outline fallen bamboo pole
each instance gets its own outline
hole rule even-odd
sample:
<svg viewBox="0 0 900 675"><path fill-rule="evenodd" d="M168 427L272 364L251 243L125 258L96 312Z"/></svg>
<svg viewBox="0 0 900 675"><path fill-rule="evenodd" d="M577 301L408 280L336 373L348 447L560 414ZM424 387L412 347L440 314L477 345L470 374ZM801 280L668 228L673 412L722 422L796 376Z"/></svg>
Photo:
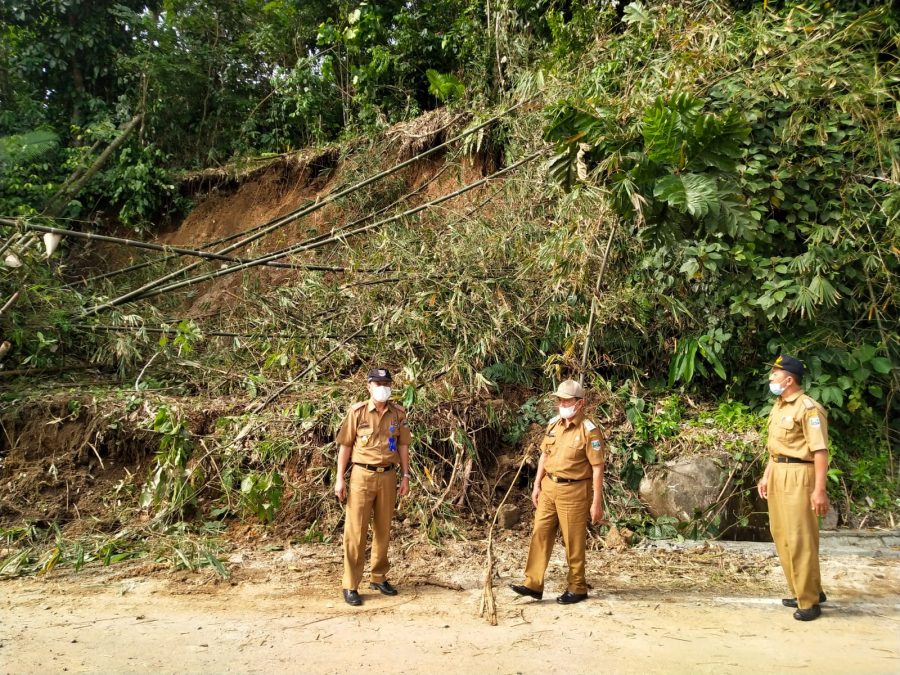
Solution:
<svg viewBox="0 0 900 675"><path fill-rule="evenodd" d="M115 244L130 247L157 251L172 252L179 256L190 256L236 263L248 262L248 260L220 254L176 246L165 245L87 232L70 230L25 222L21 222L21 227L26 230L55 234L60 236ZM265 263L269 266L286 269L298 269L320 271L335 271L334 267L285 263ZM8 219L0 218L0 224L13 225L17 223ZM340 272L344 268L338 268Z"/></svg>
<svg viewBox="0 0 900 675"><path fill-rule="evenodd" d="M69 287L93 282L146 268L161 263L180 257L178 253L154 259L123 268L73 282L67 285ZM381 213L419 193L446 171L446 166L413 191L396 200L392 203L366 216L340 228L338 230L347 229L376 216ZM240 237L266 227L272 221L268 221L247 230L240 232L206 243L197 250L199 250L229 242ZM320 270L338 273L347 272L347 267L332 267ZM314 202L309 201L303 207Z"/></svg>
<svg viewBox="0 0 900 675"><path fill-rule="evenodd" d="M85 284L128 273L166 262L181 257L177 254L173 254L160 257L101 274L71 282L67 286L69 287L81 284ZM266 226L269 222L265 222L247 230L231 234L212 241L200 246L198 250L202 250L214 246L229 242L253 232ZM307 204L313 203L308 201Z"/></svg>
<svg viewBox="0 0 900 675"><path fill-rule="evenodd" d="M407 167L461 139L485 128L531 100L530 98L518 103L486 121L461 133L455 137L375 175L327 197L309 206L282 216L251 235L217 252L224 254L243 247L275 230L323 208L328 204L359 190ZM116 306L135 298L143 296L149 291L158 288L168 281L197 267L201 263L197 262L152 281L130 292L87 310L88 312L93 313Z"/></svg>
<svg viewBox="0 0 900 675"><path fill-rule="evenodd" d="M310 242L300 243L282 251L267 255L251 261L187 279L145 292L135 297L139 299L145 299L174 290L244 270L291 254L318 248L327 244L339 241L405 218L447 201L479 187L533 160L546 152L544 148L507 167L451 193L393 216L342 234L323 239L317 238ZM94 314L111 307L111 302L83 310L86 315Z"/></svg>
<svg viewBox="0 0 900 675"><path fill-rule="evenodd" d="M405 201L425 188L445 171L446 167L427 180L419 188L396 200L383 208L337 228L333 228L329 231L305 240L302 244L310 244L315 242L324 241L330 242L335 240L335 237L340 233L352 229L386 211L396 205ZM279 249L269 254L273 256L283 253L290 254L298 244L295 244L290 246Z"/></svg>
<svg viewBox="0 0 900 675"><path fill-rule="evenodd" d="M18 289L4 304L0 309L0 317L17 301L20 296L20 292Z"/></svg>
<svg viewBox="0 0 900 675"><path fill-rule="evenodd" d="M168 328L141 326L120 326L101 324L72 324L72 328L81 330L90 331L100 330L110 332L143 332L158 334L168 334L177 333L177 328ZM222 337L245 338L268 338L291 339L296 336L290 334L261 332L262 333L241 333L212 330L207 330L200 328L203 337Z"/></svg>

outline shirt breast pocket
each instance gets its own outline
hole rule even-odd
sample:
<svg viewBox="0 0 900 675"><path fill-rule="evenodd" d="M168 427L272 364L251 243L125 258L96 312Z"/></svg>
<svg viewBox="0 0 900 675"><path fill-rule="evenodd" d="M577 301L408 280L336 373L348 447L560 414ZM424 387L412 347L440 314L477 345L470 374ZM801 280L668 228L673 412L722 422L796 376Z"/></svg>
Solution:
<svg viewBox="0 0 900 675"><path fill-rule="evenodd" d="M584 444L583 439L569 440L565 445L562 451L565 458L574 462L584 459Z"/></svg>
<svg viewBox="0 0 900 675"><path fill-rule="evenodd" d="M371 427L366 426L362 426L357 429L356 440L356 445L358 448L367 447L370 443L373 431Z"/></svg>
<svg viewBox="0 0 900 675"><path fill-rule="evenodd" d="M784 417L779 420L777 427L781 438L788 438L792 436L796 425L794 419L790 417Z"/></svg>
<svg viewBox="0 0 900 675"><path fill-rule="evenodd" d="M543 452L549 456L552 456L556 450L556 438L552 436L545 436L542 444L542 448Z"/></svg>

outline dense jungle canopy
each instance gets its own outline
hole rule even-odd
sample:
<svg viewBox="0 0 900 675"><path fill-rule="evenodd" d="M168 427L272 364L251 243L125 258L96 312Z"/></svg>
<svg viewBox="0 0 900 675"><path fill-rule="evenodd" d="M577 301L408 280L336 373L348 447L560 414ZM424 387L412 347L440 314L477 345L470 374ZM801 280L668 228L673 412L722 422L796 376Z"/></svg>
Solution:
<svg viewBox="0 0 900 675"><path fill-rule="evenodd" d="M60 415L78 414L84 392L113 401L154 437L159 453L131 484L135 502L177 521L197 512L208 520L248 511L271 523L282 500L286 464L300 451L326 484L333 461L332 434L368 367L383 363L399 372L399 399L411 409L423 498L412 507L433 530L434 515L496 503L487 476L503 449L524 447L532 426L547 421L543 395L562 377L583 377L598 415L614 428L610 479L631 525L649 522L626 509L646 468L666 459L685 420L732 434L760 428L769 400L765 382L768 365L782 350L804 359L809 393L828 407L832 425L830 488L848 524L900 512L897 488L900 393L900 14L891 2L463 0L210 0L0 0L0 238L6 262L0 273L0 314L0 341L9 341L1 396L7 406L83 386ZM275 173L292 198L264 213L268 192L250 198L229 236L268 222L279 239L225 245L201 226L201 206ZM218 260L135 249L68 236L50 256L41 240L49 227L220 253ZM228 400L214 429L190 424L191 400ZM728 448L753 476L763 444L733 440ZM357 190L362 181L433 148L434 153ZM412 210L487 178L463 198ZM276 270L237 263L275 252ZM93 390L71 373L94 367ZM463 475L482 486L481 498L467 495ZM215 482L208 452L221 453ZM198 438L216 435L206 451Z"/></svg>

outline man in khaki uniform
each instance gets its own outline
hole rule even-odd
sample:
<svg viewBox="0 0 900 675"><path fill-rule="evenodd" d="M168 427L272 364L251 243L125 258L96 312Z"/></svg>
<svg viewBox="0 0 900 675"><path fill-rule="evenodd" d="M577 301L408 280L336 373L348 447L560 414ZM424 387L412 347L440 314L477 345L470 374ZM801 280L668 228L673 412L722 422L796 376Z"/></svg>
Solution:
<svg viewBox="0 0 900 675"><path fill-rule="evenodd" d="M792 597L782 601L785 606L797 608L793 615L796 620L809 621L818 618L821 613L820 604L828 600L822 590L819 562L819 534L817 517L827 514L829 503L825 488L828 461L827 440L827 413L820 404L805 394L802 388L803 364L794 357L782 355L773 364L769 377L770 391L777 396L768 420L768 443L769 461L758 485L759 496L768 500L771 532Z"/></svg>
<svg viewBox="0 0 900 675"><path fill-rule="evenodd" d="M387 369L377 368L369 371L367 381L370 400L353 404L343 422L336 440L339 446L335 494L340 501L347 500L343 541L344 567L342 585L345 602L355 607L363 604L358 589L363 571L368 524L374 513L373 537L371 552L371 587L386 595L395 596L398 591L386 580L389 569L388 553L390 526L398 493L396 469L399 463L402 473L399 490L400 498L409 492L409 448L411 434L403 407L390 401L392 377ZM348 491L344 476L351 461L353 465Z"/></svg>
<svg viewBox="0 0 900 675"><path fill-rule="evenodd" d="M542 444L532 500L536 508L532 538L525 570L524 585L510 585L511 589L518 594L541 600L543 594L544 578L558 530L562 531L568 565L567 590L556 599L559 604L573 604L587 599L587 586L585 576L586 527L588 518L597 524L603 516L602 502L603 470L605 455L605 441L598 425L583 415L584 390L578 382L568 380L561 383L555 393L558 415L549 421Z"/></svg>

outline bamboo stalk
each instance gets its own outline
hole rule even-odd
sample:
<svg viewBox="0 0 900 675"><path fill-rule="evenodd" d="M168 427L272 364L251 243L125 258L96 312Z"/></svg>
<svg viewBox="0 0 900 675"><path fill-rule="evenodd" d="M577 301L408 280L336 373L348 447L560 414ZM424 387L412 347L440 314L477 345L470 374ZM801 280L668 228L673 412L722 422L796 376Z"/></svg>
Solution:
<svg viewBox="0 0 900 675"><path fill-rule="evenodd" d="M17 231L16 233L11 233L7 240L0 246L0 256L7 251L15 242L19 240L20 236Z"/></svg>
<svg viewBox="0 0 900 675"><path fill-rule="evenodd" d="M544 148L505 168L453 192L399 214L356 229L346 233L325 238L316 238L310 242L303 242L276 253L269 254L250 261L174 283L136 295L136 293L127 294L129 298L145 299L208 280L238 272L293 253L315 249L330 243L339 241L405 218L464 194L489 182L533 160L546 152ZM112 301L84 310L85 315L95 314L114 305L118 301Z"/></svg>
<svg viewBox="0 0 900 675"><path fill-rule="evenodd" d="M20 296L20 291L17 290L4 304L0 310L0 317L17 301Z"/></svg>
<svg viewBox="0 0 900 675"><path fill-rule="evenodd" d="M594 320L596 312L597 296L599 292L600 284L604 276L610 249L616 229L616 223L613 222L607 243L604 251L604 255L598 275L595 283L594 292L592 296L591 307L582 354L581 363L581 372L579 377L579 381L583 386Z"/></svg>
<svg viewBox="0 0 900 675"><path fill-rule="evenodd" d="M52 204L68 191L69 186L76 180L80 178L88 168L84 164L80 164L73 172L63 183L46 204ZM101 139L97 139L88 151L86 157L92 156L99 148L104 141Z"/></svg>
<svg viewBox="0 0 900 675"><path fill-rule="evenodd" d="M275 230L323 208L329 203L348 195L403 169L451 144L488 126L531 100L527 98L475 127L466 130L457 136L392 167L336 193L332 194L313 204L290 213L275 220L252 235L246 237L218 252L224 254L243 247ZM168 281L186 272L196 268L200 263L192 264L164 276L128 293L88 310L92 313L118 305L135 298L143 296L147 291L158 288Z"/></svg>
<svg viewBox="0 0 900 675"><path fill-rule="evenodd" d="M68 284L69 287L83 283L88 283L135 271L180 257L178 253L155 259L84 279ZM446 166L416 189L375 212L339 228L333 232L350 228L381 213L419 193L446 171ZM228 242L267 226L272 221L268 221L247 230L226 236L203 245L198 250ZM346 272L348 268L340 267L333 267L327 268L323 266L319 270L339 273ZM232 261L241 259L227 258ZM308 200L307 204L314 203Z"/></svg>
<svg viewBox="0 0 900 675"><path fill-rule="evenodd" d="M128 273L142 269L180 257L178 254L164 256L151 260L139 263L91 277L72 282L66 286L70 287L79 284L84 284ZM200 250L228 242L259 229L267 225L267 223L262 223L248 230L231 234L209 242L199 247ZM306 203L313 203L310 200Z"/></svg>
<svg viewBox="0 0 900 675"><path fill-rule="evenodd" d="M190 249L182 247L157 244L88 232L76 231L24 222L20 225L26 230L55 234L66 237L110 243L136 248L174 253L178 256L190 256L213 260L218 260L238 263L247 262L248 260L195 249ZM321 271L335 271L334 267L285 263L267 263L268 266L287 269L297 269ZM16 221L0 218L0 223L9 225L16 224ZM343 271L342 267L337 271Z"/></svg>
<svg viewBox="0 0 900 675"><path fill-rule="evenodd" d="M494 513L488 533L485 570L479 615L484 617L486 612L488 621L492 626L496 626L498 622L497 618L496 603L493 586L494 565L493 548L493 536L498 516L501 509L505 504L515 485L528 458L527 451L523 457L513 478L503 498Z"/></svg>
<svg viewBox="0 0 900 675"><path fill-rule="evenodd" d="M72 324L72 328L84 330L100 330L112 332L138 332L143 331L148 333L161 334L168 334L177 333L177 329L173 328L170 329L158 327L136 326L121 326L101 324ZM201 328L202 336L214 337L253 338L271 338L292 339L294 335L283 333L242 333L212 330L205 330Z"/></svg>
<svg viewBox="0 0 900 675"><path fill-rule="evenodd" d="M83 173L80 177L72 181L64 190L62 189L52 198L45 211L45 215L52 217L58 217L65 208L68 198L76 195L105 164L112 155L125 141L142 119L142 115L138 114L131 119L121 132L106 148L88 170Z"/></svg>
<svg viewBox="0 0 900 675"><path fill-rule="evenodd" d="M303 242L307 244L315 242L326 240L330 242L334 240L335 235L353 228L363 223L388 210L394 206L405 201L425 188L446 170L446 165L442 170L437 173L430 179L422 184L419 188L396 200L383 208L337 228L333 228L329 231L308 239ZM285 252L292 252L296 244L275 251L267 255L272 255Z"/></svg>
<svg viewBox="0 0 900 675"><path fill-rule="evenodd" d="M85 370L98 368L97 366L89 364L71 364L73 365L41 368L28 368L8 370L0 370L0 378L5 377L11 377L41 374L48 374L72 371L77 370Z"/></svg>

